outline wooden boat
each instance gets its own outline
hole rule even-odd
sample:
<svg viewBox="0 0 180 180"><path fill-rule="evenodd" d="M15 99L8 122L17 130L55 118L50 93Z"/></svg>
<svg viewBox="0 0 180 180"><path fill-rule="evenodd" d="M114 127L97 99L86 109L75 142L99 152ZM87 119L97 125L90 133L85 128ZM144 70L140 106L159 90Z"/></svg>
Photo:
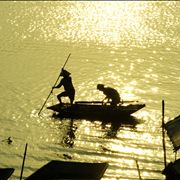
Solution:
<svg viewBox="0 0 180 180"><path fill-rule="evenodd" d="M111 104L102 105L102 102L98 101L78 101L73 104L72 105L67 103L65 104L58 104L51 106L50 106L46 108L55 111L53 112L58 112L60 117L65 118L101 118L105 117L116 118L124 116L128 116L145 107L145 104L137 103L137 102L129 104L130 103L126 103L120 104L119 105L115 107L110 105Z"/></svg>
<svg viewBox="0 0 180 180"><path fill-rule="evenodd" d="M77 179L96 180L101 179L105 172L108 166L108 164L106 163L94 163L80 162L62 161L55 160L51 161L39 169L34 173L27 178L27 180L37 180L44 179L42 180L59 179Z"/></svg>
<svg viewBox="0 0 180 180"><path fill-rule="evenodd" d="M174 148L174 151L177 155L177 152L180 148L180 115L171 120L166 123L162 123L164 124L163 129L165 129L170 140L171 141ZM179 159L175 159L175 160L176 161L168 163L167 165L165 161L165 167L163 171L161 172L166 176L166 180L179 180L180 178L180 157Z"/></svg>
<svg viewBox="0 0 180 180"><path fill-rule="evenodd" d="M168 164L164 170L162 171L162 175L163 173L166 177L166 180L180 180L180 159L178 159L173 162L168 163Z"/></svg>
<svg viewBox="0 0 180 180"><path fill-rule="evenodd" d="M14 168L0 168L0 180L5 180L9 179L9 177L13 174L14 170Z"/></svg>

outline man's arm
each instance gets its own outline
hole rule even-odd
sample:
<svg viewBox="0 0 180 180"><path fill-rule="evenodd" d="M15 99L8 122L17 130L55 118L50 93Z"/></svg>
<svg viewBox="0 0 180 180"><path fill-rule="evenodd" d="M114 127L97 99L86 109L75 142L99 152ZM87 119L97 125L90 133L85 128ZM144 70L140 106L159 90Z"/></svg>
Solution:
<svg viewBox="0 0 180 180"><path fill-rule="evenodd" d="M63 83L62 84L62 79L58 85L53 87L52 89L56 88L60 88L61 87Z"/></svg>
<svg viewBox="0 0 180 180"><path fill-rule="evenodd" d="M104 103L105 100L108 99L107 96L102 100L102 105L106 104L106 102Z"/></svg>

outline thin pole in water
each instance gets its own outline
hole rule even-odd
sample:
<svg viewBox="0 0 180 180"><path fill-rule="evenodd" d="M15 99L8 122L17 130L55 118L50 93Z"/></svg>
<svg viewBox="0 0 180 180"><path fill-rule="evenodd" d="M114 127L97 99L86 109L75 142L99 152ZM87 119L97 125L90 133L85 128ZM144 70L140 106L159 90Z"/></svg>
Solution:
<svg viewBox="0 0 180 180"><path fill-rule="evenodd" d="M165 138L165 132L164 125L165 127L164 118L165 104L163 99L162 101L162 137L163 145L164 159L164 166L166 169L166 151Z"/></svg>
<svg viewBox="0 0 180 180"><path fill-rule="evenodd" d="M38 116L39 116L47 101L52 93L52 88L51 90L43 105L40 110L38 114ZM72 53L70 53L65 62L63 66L63 69L67 63L69 58L71 54ZM57 83L60 77L60 74L55 82L53 87L56 86Z"/></svg>
<svg viewBox="0 0 180 180"><path fill-rule="evenodd" d="M21 170L20 179L21 180L22 180L22 178L24 166L26 155L27 149L27 145L29 144L26 143L24 154L22 166Z"/></svg>
<svg viewBox="0 0 180 180"><path fill-rule="evenodd" d="M137 160L135 160L136 162L136 164L138 172L139 180L142 180L140 172L139 165Z"/></svg>

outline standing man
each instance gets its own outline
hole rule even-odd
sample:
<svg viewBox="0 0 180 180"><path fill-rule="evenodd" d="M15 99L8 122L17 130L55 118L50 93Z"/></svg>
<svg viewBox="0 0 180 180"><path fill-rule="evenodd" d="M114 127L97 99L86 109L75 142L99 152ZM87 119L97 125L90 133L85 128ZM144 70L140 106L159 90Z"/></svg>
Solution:
<svg viewBox="0 0 180 180"><path fill-rule="evenodd" d="M53 87L52 90L55 88L61 88L59 87L63 86L65 91L61 93L58 95L57 96L58 99L60 103L62 103L61 98L62 97L69 97L71 105L72 105L74 100L75 94L75 90L72 83L72 79L70 75L72 73L70 73L62 68L60 75L61 76L63 77L58 85Z"/></svg>
<svg viewBox="0 0 180 180"><path fill-rule="evenodd" d="M113 106L117 106L118 103L120 103L120 96L118 92L114 89L110 87L104 87L104 85L102 84L98 84L97 87L97 89L103 92L106 96L103 100L103 102L106 98L108 101Z"/></svg>

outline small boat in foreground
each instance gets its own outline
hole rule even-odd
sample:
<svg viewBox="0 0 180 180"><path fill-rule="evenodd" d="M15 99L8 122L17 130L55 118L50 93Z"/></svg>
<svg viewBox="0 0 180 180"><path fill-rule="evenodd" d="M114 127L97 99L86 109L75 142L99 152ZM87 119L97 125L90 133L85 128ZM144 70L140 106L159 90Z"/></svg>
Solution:
<svg viewBox="0 0 180 180"><path fill-rule="evenodd" d="M11 175L12 175L15 169L13 168L0 168L0 180L8 180Z"/></svg>
<svg viewBox="0 0 180 180"><path fill-rule="evenodd" d="M27 178L26 180L37 180L44 179L42 180L59 179L82 179L82 180L86 179L86 180L90 179L97 180L101 179L105 172L108 166L108 163L94 163L66 161L52 160L54 161L51 161L39 169L34 173Z"/></svg>
<svg viewBox="0 0 180 180"><path fill-rule="evenodd" d="M180 115L171 120L164 124L164 128L167 132L167 134L170 140L171 141L174 148L174 151L177 155L177 152L180 148ZM179 159L175 159L175 160L176 161L168 163L167 165L165 161L165 167L162 172L166 177L166 180L179 180L180 178L180 157Z"/></svg>
<svg viewBox="0 0 180 180"><path fill-rule="evenodd" d="M68 103L58 104L47 107L47 109L49 109L55 112L56 112L60 113L58 115L63 118L101 118L105 117L118 118L124 116L128 116L145 107L145 104L137 103L137 102L129 104L130 103L125 103L117 105L118 106L111 106L110 104L102 105L102 102L98 101L77 101L72 105Z"/></svg>

